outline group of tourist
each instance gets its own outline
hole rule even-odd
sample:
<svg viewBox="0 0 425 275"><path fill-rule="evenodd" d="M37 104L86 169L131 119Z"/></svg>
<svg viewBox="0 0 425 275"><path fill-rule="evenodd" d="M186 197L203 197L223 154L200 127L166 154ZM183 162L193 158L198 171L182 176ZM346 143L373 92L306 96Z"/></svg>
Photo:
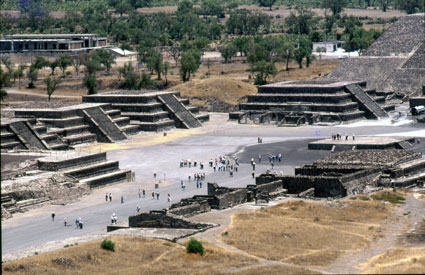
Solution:
<svg viewBox="0 0 425 275"><path fill-rule="evenodd" d="M335 133L337 134L332 134L332 140L342 140L343 135L339 134L341 133ZM349 138L349 135L346 134L345 137L346 142ZM355 135L353 132L352 136L352 140L355 140Z"/></svg>

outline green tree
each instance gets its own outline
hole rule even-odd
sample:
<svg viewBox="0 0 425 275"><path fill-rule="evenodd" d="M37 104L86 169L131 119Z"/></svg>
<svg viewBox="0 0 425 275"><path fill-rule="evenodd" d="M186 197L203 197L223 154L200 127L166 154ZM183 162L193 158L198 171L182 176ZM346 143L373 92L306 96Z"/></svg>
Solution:
<svg viewBox="0 0 425 275"><path fill-rule="evenodd" d="M321 60L322 54L322 53L326 53L326 48L324 47L318 47L316 50L316 51L319 55L319 60Z"/></svg>
<svg viewBox="0 0 425 275"><path fill-rule="evenodd" d="M165 78L166 83L165 81L165 85L167 86L168 84L168 77L167 79L168 73L170 66L168 61L165 61L163 64L163 74Z"/></svg>
<svg viewBox="0 0 425 275"><path fill-rule="evenodd" d="M128 14L132 9L131 5L127 2L126 1L122 1L116 5L115 8L115 13L119 13L122 18L123 13Z"/></svg>
<svg viewBox="0 0 425 275"><path fill-rule="evenodd" d="M55 71L58 66L58 60L53 60L55 61L49 62L49 63L48 67L49 66L51 70L51 75L54 75L55 73Z"/></svg>
<svg viewBox="0 0 425 275"><path fill-rule="evenodd" d="M110 70L113 64L116 64L116 56L107 50L105 49L101 49L94 51L91 57L94 60L103 65L109 75L110 71Z"/></svg>
<svg viewBox="0 0 425 275"><path fill-rule="evenodd" d="M404 11L409 14L417 13L425 11L424 10L424 0L396 0L396 4L395 6L399 9Z"/></svg>
<svg viewBox="0 0 425 275"><path fill-rule="evenodd" d="M83 65L84 65L86 69L86 73L90 74L91 75L96 76L96 72L100 70L101 70L101 66L97 59L91 58L91 56L87 56L87 58L83 61Z"/></svg>
<svg viewBox="0 0 425 275"><path fill-rule="evenodd" d="M380 5L381 3L382 11L385 12L386 12L388 7L390 6L393 1L394 0L379 0Z"/></svg>
<svg viewBox="0 0 425 275"><path fill-rule="evenodd" d="M219 18L225 18L224 9L221 2L216 0L202 0L200 10L201 14L207 15L216 16Z"/></svg>
<svg viewBox="0 0 425 275"><path fill-rule="evenodd" d="M57 85L62 81L58 78L54 78L56 77L49 76L49 77L45 79L46 86L48 97L48 101L52 100L51 99L52 94L54 93L57 87Z"/></svg>
<svg viewBox="0 0 425 275"><path fill-rule="evenodd" d="M82 66L85 59L87 59L87 54L83 53L82 53L80 54L79 54L72 59L72 64L77 75L79 75L79 71L81 66Z"/></svg>
<svg viewBox="0 0 425 275"><path fill-rule="evenodd" d="M255 84L258 85L262 85L267 83L267 79L270 75L274 75L273 76L277 74L277 70L274 63L272 62L268 62L263 60L258 62L257 62L252 66L251 70L254 72L258 72L258 73L255 78Z"/></svg>
<svg viewBox="0 0 425 275"><path fill-rule="evenodd" d="M147 67L151 72L152 75L154 71L156 71L158 76L158 80L162 79L161 78L162 66L162 62L163 60L162 55L160 52L153 50L150 54L150 55L145 58L146 65Z"/></svg>
<svg viewBox="0 0 425 275"><path fill-rule="evenodd" d="M236 46L230 43L227 44L219 48L219 52L220 52L222 57L224 58L224 62L228 64L232 57L236 56L237 52L237 50Z"/></svg>
<svg viewBox="0 0 425 275"><path fill-rule="evenodd" d="M276 1L277 0L258 0L259 6L262 7L269 7L270 11L272 10L272 7Z"/></svg>
<svg viewBox="0 0 425 275"><path fill-rule="evenodd" d="M278 50L278 58L286 63L286 70L289 70L289 62L294 58L295 42L293 38L291 37L283 37L282 39L282 43Z"/></svg>
<svg viewBox="0 0 425 275"><path fill-rule="evenodd" d="M8 56L1 56L0 59L3 64L6 68L9 74L12 72L14 66L12 62L10 57Z"/></svg>
<svg viewBox="0 0 425 275"><path fill-rule="evenodd" d="M195 73L199 67L201 54L200 54L199 50L195 49L191 49L181 55L181 66L180 71L183 83L184 82L191 80L190 79L191 74Z"/></svg>
<svg viewBox="0 0 425 275"><path fill-rule="evenodd" d="M58 65L58 67L60 67L62 71L63 75L64 78L65 76L65 72L66 68L72 64L72 61L69 55L63 54L57 59Z"/></svg>
<svg viewBox="0 0 425 275"><path fill-rule="evenodd" d="M285 22L289 29L289 33L300 34L309 34L311 31L314 14L311 10L305 7L301 6L296 9L297 13L291 12L289 16L285 19Z"/></svg>
<svg viewBox="0 0 425 275"><path fill-rule="evenodd" d="M333 16L339 15L346 6L347 6L348 2L347 0L323 0L322 3L322 8L326 9L331 11Z"/></svg>
<svg viewBox="0 0 425 275"><path fill-rule="evenodd" d="M37 56L33 62L31 66L36 69L42 69L44 67L48 67L50 64L50 62L44 58L40 56Z"/></svg>
<svg viewBox="0 0 425 275"><path fill-rule="evenodd" d="M178 61L181 55L182 51L182 49L179 42L175 41L174 41L171 46L169 46L167 50L170 55L172 56L175 61L175 67L179 66L178 65Z"/></svg>
<svg viewBox="0 0 425 275"><path fill-rule="evenodd" d="M251 40L249 37L237 37L232 40L232 44L236 47L238 52L240 52L241 55L246 56L248 55L249 49L249 44Z"/></svg>
<svg viewBox="0 0 425 275"><path fill-rule="evenodd" d="M2 88L6 85L8 77L8 73L5 73L0 65L0 100L3 101L4 101L4 98L8 95L6 90L5 90Z"/></svg>
<svg viewBox="0 0 425 275"><path fill-rule="evenodd" d="M22 65L19 65L17 70L18 84L18 89L21 89L21 78L25 77L24 76L24 72L26 68L26 65L24 64L20 64Z"/></svg>
<svg viewBox="0 0 425 275"><path fill-rule="evenodd" d="M90 74L86 73L84 77L83 82L84 86L87 88L88 92L89 95L98 93L97 92L97 90L98 84L95 76Z"/></svg>
<svg viewBox="0 0 425 275"><path fill-rule="evenodd" d="M29 89L35 88L35 86L34 82L38 80L38 69L37 69L32 66L30 66L29 70L27 72L27 76L30 82L29 81L28 88L31 88Z"/></svg>

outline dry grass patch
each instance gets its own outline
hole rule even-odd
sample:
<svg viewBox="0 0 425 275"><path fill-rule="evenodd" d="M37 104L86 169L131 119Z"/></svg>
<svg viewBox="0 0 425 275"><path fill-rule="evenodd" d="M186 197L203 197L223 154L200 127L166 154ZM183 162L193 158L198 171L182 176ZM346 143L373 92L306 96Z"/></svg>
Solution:
<svg viewBox="0 0 425 275"><path fill-rule="evenodd" d="M354 201L348 200L337 203L327 203L296 201L285 203L259 211L237 214L232 217L232 223L229 229L222 233L222 237L225 242L251 254L269 259L283 261L301 265L326 266L333 262L336 258L346 252L356 250L369 244L370 237L376 234L383 220L390 215L390 206L371 201Z"/></svg>
<svg viewBox="0 0 425 275"><path fill-rule="evenodd" d="M152 240L134 237L114 237L109 239L115 243L115 252L105 250L100 247L101 240L96 241L65 249L3 264L2 269L3 274L171 274L216 274L229 268L235 268L254 263L253 259L233 253L227 252L221 248L205 242L205 252L204 256L192 254L187 254L184 245L158 240Z"/></svg>
<svg viewBox="0 0 425 275"><path fill-rule="evenodd" d="M237 104L239 98L243 97L247 95L255 94L257 92L257 88L253 85L236 80L226 77L213 77L201 80L196 79L192 81L175 86L170 89L175 90L180 92L183 97L188 97L205 98L212 97L216 98L221 101L230 104Z"/></svg>
<svg viewBox="0 0 425 275"><path fill-rule="evenodd" d="M246 268L242 268L241 270L234 272L232 272L232 274L239 275L248 275L269 274L323 274L318 272L317 272L309 270L309 269L293 267L278 265L270 265L266 266L255 267Z"/></svg>
<svg viewBox="0 0 425 275"><path fill-rule="evenodd" d="M368 262L359 266L359 268L365 269L365 273L370 274L425 274L425 247L420 248L398 248L374 257Z"/></svg>

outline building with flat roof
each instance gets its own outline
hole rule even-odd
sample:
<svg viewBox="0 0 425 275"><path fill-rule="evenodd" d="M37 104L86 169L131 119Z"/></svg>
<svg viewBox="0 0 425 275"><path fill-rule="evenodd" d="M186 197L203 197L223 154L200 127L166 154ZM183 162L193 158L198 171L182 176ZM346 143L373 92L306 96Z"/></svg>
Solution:
<svg viewBox="0 0 425 275"><path fill-rule="evenodd" d="M320 48L324 48L326 53L332 52L341 51L343 46L345 43L344 41L334 40L327 40L329 41L317 42L313 43L313 52L317 52L317 49Z"/></svg>
<svg viewBox="0 0 425 275"><path fill-rule="evenodd" d="M88 52L95 49L106 47L108 46L107 39L96 34L16 34L12 35L5 35L4 38L0 39L0 53L12 53L10 54L20 53L24 55L29 54L37 53L37 55L48 55L46 56L59 55L65 53L77 54L83 52Z"/></svg>

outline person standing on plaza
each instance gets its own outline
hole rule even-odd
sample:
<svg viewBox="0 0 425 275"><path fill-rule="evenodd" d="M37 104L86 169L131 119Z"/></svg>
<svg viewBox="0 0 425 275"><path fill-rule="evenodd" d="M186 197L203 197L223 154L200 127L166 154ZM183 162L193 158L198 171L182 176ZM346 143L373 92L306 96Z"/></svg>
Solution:
<svg viewBox="0 0 425 275"><path fill-rule="evenodd" d="M156 198L155 197L155 192L152 192L152 199Z"/></svg>
<svg viewBox="0 0 425 275"><path fill-rule="evenodd" d="M254 180L255 176L255 171L252 171L252 177Z"/></svg>
<svg viewBox="0 0 425 275"><path fill-rule="evenodd" d="M112 196L110 192L109 195L109 201L112 202Z"/></svg>
<svg viewBox="0 0 425 275"><path fill-rule="evenodd" d="M157 199L158 200L159 200L159 196L160 196L159 192L156 193Z"/></svg>
<svg viewBox="0 0 425 275"><path fill-rule="evenodd" d="M141 212L140 211L140 208L137 204L136 209L137 213Z"/></svg>
<svg viewBox="0 0 425 275"><path fill-rule="evenodd" d="M145 198L145 190L143 188L142 193L142 197Z"/></svg>
<svg viewBox="0 0 425 275"><path fill-rule="evenodd" d="M141 198L141 190L139 188L138 193L138 197Z"/></svg>
<svg viewBox="0 0 425 275"><path fill-rule="evenodd" d="M124 202L124 198L122 194L121 196L121 204L125 203Z"/></svg>
<svg viewBox="0 0 425 275"><path fill-rule="evenodd" d="M172 195L168 194L168 199L167 197L168 202L171 202L171 196Z"/></svg>
<svg viewBox="0 0 425 275"><path fill-rule="evenodd" d="M105 197L105 201L108 202L108 193L106 193Z"/></svg>
<svg viewBox="0 0 425 275"><path fill-rule="evenodd" d="M54 221L55 216L55 212L53 212L52 211L51 216L52 221Z"/></svg>
<svg viewBox="0 0 425 275"><path fill-rule="evenodd" d="M65 216L64 221L64 225L66 228L67 224L67 218Z"/></svg>

